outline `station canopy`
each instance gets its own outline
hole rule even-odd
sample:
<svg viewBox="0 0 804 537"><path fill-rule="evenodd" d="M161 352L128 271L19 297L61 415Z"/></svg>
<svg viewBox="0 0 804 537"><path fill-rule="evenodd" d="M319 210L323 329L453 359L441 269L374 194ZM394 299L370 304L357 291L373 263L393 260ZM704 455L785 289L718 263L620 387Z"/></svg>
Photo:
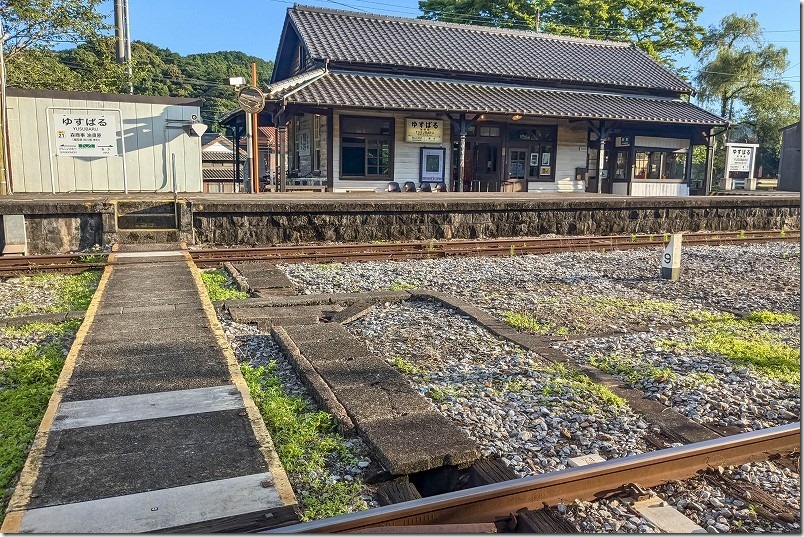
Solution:
<svg viewBox="0 0 804 537"><path fill-rule="evenodd" d="M420 110L461 113L499 114L578 119L600 119L664 123L687 125L726 125L727 121L696 106L681 98L627 94L600 91L574 90L429 78L319 69L269 86L268 91L272 98L290 104L341 108L387 110Z"/></svg>

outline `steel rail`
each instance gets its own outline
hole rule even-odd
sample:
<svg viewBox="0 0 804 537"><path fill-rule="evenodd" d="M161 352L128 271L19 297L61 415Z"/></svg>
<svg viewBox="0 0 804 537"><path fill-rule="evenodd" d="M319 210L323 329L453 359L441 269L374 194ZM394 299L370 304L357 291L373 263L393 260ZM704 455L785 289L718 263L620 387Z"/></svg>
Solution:
<svg viewBox="0 0 804 537"><path fill-rule="evenodd" d="M584 251L606 249L627 249L664 246L663 237L654 240L655 235L628 235L630 236L537 238L533 239L501 239L481 241L460 240L444 242L424 241L399 243L318 245L194 250L189 252L198 266L209 266L226 261L238 262L260 260L289 263L339 261L358 261L435 258L465 255L483 256L552 253L570 251ZM773 241L800 241L800 233L763 232L693 233L684 235L685 245L729 244Z"/></svg>
<svg viewBox="0 0 804 537"><path fill-rule="evenodd" d="M624 484L635 483L647 488L671 481L691 478L701 471L722 466L737 465L765 460L776 454L784 454L800 451L800 422L790 424L637 455L531 477L508 481L406 502L340 516L278 528L264 533L327 533L346 532L374 527L389 526L492 522L504 519L522 509L539 509L562 502L570 503L576 499L593 500L619 492Z"/></svg>

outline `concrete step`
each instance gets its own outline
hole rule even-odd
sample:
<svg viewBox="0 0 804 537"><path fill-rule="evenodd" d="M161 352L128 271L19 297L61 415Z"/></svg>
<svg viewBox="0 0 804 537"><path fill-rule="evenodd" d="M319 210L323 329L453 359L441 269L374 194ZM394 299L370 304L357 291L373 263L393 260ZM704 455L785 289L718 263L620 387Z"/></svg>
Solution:
<svg viewBox="0 0 804 537"><path fill-rule="evenodd" d="M119 230L117 234L117 242L123 244L145 244L174 243L180 241L180 232L176 229L159 229L145 230L138 229L134 230Z"/></svg>
<svg viewBox="0 0 804 537"><path fill-rule="evenodd" d="M117 229L173 229L177 228L176 216L177 208L175 203L171 200L157 200L153 201L117 201Z"/></svg>
<svg viewBox="0 0 804 537"><path fill-rule="evenodd" d="M125 201L121 200L117 202L117 215L142 214L174 214L175 210L175 205L173 200L159 200L137 201Z"/></svg>
<svg viewBox="0 0 804 537"><path fill-rule="evenodd" d="M176 229L176 218L174 214L147 213L137 214L118 215L117 220L117 225L118 229L135 230L145 229L149 230L154 229Z"/></svg>

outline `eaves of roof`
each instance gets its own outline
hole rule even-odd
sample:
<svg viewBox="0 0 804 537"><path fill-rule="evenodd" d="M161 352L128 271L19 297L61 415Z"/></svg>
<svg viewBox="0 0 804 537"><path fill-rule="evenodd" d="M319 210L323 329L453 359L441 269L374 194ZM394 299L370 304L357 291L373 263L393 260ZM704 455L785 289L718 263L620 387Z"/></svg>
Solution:
<svg viewBox="0 0 804 537"><path fill-rule="evenodd" d="M304 105L385 110L424 110L446 112L517 114L528 116L585 119L604 119L716 126L728 124L727 120L704 110L682 99L623 94L498 84L485 84L430 78L415 78L367 73L341 72L330 72L294 92L286 102Z"/></svg>

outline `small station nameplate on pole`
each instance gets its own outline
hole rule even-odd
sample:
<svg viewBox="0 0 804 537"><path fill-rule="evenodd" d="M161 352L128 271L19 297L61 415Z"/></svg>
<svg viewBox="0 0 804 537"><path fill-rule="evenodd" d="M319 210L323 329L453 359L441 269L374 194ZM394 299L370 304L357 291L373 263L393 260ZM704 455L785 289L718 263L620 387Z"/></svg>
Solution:
<svg viewBox="0 0 804 537"><path fill-rule="evenodd" d="M679 280L681 269L681 256L682 234L672 234L670 240L665 249L662 256L661 271L661 278L673 281Z"/></svg>

